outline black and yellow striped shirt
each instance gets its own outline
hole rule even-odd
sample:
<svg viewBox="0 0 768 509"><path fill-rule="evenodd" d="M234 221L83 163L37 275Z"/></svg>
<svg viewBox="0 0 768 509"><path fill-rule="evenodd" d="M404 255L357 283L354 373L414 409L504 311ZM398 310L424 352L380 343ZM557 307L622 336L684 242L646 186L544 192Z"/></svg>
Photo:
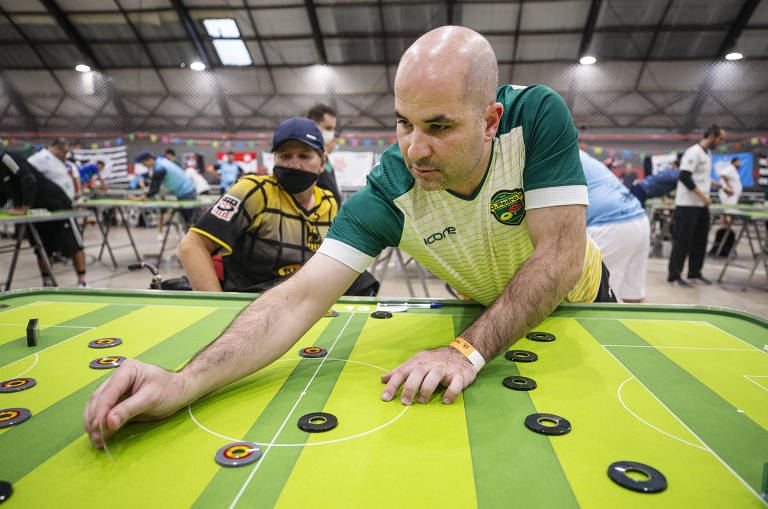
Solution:
<svg viewBox="0 0 768 509"><path fill-rule="evenodd" d="M281 187L273 176L258 176L250 175L240 179L211 207L191 230L212 239L221 246L219 253L223 255L224 265L224 291L242 291L261 292L273 286L294 272L310 258L319 247L338 211L338 205L331 192L315 186L315 206L310 210L304 210L293 197Z"/></svg>

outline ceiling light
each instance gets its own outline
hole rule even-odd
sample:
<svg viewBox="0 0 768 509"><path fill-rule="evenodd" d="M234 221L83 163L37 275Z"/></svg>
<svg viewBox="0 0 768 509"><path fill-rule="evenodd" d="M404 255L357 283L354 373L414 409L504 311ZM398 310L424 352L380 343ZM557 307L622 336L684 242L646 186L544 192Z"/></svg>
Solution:
<svg viewBox="0 0 768 509"><path fill-rule="evenodd" d="M234 19L230 19L204 19L203 23L209 36L216 38L240 38L240 32Z"/></svg>
<svg viewBox="0 0 768 509"><path fill-rule="evenodd" d="M83 64L79 64L75 66L75 70L79 72L86 73L91 71L91 68L87 65Z"/></svg>
<svg viewBox="0 0 768 509"><path fill-rule="evenodd" d="M740 60L743 58L743 54L742 54L738 52L734 52L727 54L725 57L726 60Z"/></svg>
<svg viewBox="0 0 768 509"><path fill-rule="evenodd" d="M230 40L222 39L214 39L213 44L216 52L222 64L229 66L247 66L252 64L252 60L248 51L243 41L239 39Z"/></svg>
<svg viewBox="0 0 768 509"><path fill-rule="evenodd" d="M581 57L579 61L581 65L592 65L596 63L597 59L593 56L586 55L586 56Z"/></svg>
<svg viewBox="0 0 768 509"><path fill-rule="evenodd" d="M202 71L206 69L206 66L201 62L197 61L190 63L190 68L193 70L198 71Z"/></svg>

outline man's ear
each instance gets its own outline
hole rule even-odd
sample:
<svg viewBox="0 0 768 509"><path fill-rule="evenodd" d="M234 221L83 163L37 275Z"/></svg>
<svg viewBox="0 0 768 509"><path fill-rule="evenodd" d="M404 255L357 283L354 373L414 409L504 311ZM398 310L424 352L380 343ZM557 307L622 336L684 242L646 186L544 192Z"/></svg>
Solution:
<svg viewBox="0 0 768 509"><path fill-rule="evenodd" d="M499 128L502 115L503 115L503 105L498 102L494 102L487 107L483 115L484 122L485 134L484 141L488 142L493 140Z"/></svg>

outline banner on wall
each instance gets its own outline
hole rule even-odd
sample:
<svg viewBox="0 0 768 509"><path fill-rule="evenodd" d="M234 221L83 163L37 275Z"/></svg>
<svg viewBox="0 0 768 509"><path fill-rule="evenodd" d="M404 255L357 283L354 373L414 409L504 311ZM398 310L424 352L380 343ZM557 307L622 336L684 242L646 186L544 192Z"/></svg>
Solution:
<svg viewBox="0 0 768 509"><path fill-rule="evenodd" d="M336 180L340 188L353 189L359 189L366 185L366 177L374 165L374 152L358 152L336 151L328 156L334 169Z"/></svg>
<svg viewBox="0 0 768 509"><path fill-rule="evenodd" d="M654 175L667 168L670 167L672 162L676 161L678 157L677 154L670 153L668 154L664 154L652 155L651 158L652 172Z"/></svg>
<svg viewBox="0 0 768 509"><path fill-rule="evenodd" d="M88 164L94 164L98 161L103 161L105 164L104 169L100 172L101 176L109 187L128 187L130 178L127 172L127 148L124 146L92 149L74 148L71 151L78 167Z"/></svg>
<svg viewBox="0 0 768 509"><path fill-rule="evenodd" d="M233 152L234 161L237 162L244 172L248 174L254 174L258 173L258 161L257 152ZM220 151L216 153L217 162L226 160L227 152L222 152Z"/></svg>
<svg viewBox="0 0 768 509"><path fill-rule="evenodd" d="M712 180L719 182L716 174L719 169L725 167L730 164L732 159L737 157L741 160L739 170L739 176L743 187L754 186L753 169L754 157L752 153L735 153L733 154L713 154L712 159Z"/></svg>

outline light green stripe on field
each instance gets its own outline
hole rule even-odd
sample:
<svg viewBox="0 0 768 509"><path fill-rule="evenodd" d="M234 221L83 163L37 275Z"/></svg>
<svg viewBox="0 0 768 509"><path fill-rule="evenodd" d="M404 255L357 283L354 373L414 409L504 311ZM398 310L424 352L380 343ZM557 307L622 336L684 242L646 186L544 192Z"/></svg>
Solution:
<svg viewBox="0 0 768 509"><path fill-rule="evenodd" d="M578 320L599 343L607 345L616 344L616 338L624 338L623 346L604 347L615 358L614 365L623 365L627 375L633 375L716 454L676 440L679 446L657 431L652 431L662 436L656 443L648 441L642 451L633 458L623 458L647 463L663 472L669 480L669 489L661 494L666 498L677 498L676 506L743 507L763 507L763 503L752 490L759 492L763 465L768 455L768 432L734 407L695 377L658 350L618 321ZM646 429L652 430L649 425L655 423L655 415L644 416ZM717 479L717 483L712 483L702 490L701 479ZM673 325L669 321L659 325L662 331ZM697 476L690 475L690 466L695 464ZM633 407L633 401L625 401L629 408ZM741 477L751 488L743 483ZM695 454L687 457L683 454Z"/></svg>

